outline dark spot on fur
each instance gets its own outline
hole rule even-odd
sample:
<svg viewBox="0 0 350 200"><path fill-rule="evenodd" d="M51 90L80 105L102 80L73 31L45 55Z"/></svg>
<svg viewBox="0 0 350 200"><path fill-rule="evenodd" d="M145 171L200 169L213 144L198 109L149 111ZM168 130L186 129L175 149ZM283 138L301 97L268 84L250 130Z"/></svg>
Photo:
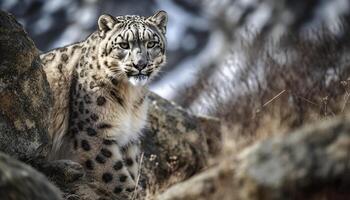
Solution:
<svg viewBox="0 0 350 200"><path fill-rule="evenodd" d="M78 109L81 114L84 114L84 104L85 103L81 102L79 104L79 109Z"/></svg>
<svg viewBox="0 0 350 200"><path fill-rule="evenodd" d="M91 97L87 94L85 96L84 94L84 99L85 103L89 104L92 103Z"/></svg>
<svg viewBox="0 0 350 200"><path fill-rule="evenodd" d="M113 179L113 175L110 173L107 172L102 175L102 180L106 183L108 183L112 181Z"/></svg>
<svg viewBox="0 0 350 200"><path fill-rule="evenodd" d="M98 63L97 68L97 69L101 69L101 67Z"/></svg>
<svg viewBox="0 0 350 200"><path fill-rule="evenodd" d="M113 168L117 171L122 169L123 168L123 164L122 161L118 161L114 164Z"/></svg>
<svg viewBox="0 0 350 200"><path fill-rule="evenodd" d="M95 159L98 163L104 164L106 162L106 158L103 156L99 154L98 154Z"/></svg>
<svg viewBox="0 0 350 200"><path fill-rule="evenodd" d="M125 161L126 165L128 166L132 166L133 164L133 160L131 158L127 158Z"/></svg>
<svg viewBox="0 0 350 200"><path fill-rule="evenodd" d="M99 96L96 101L98 106L103 106L106 102L106 98L102 96Z"/></svg>
<svg viewBox="0 0 350 200"><path fill-rule="evenodd" d="M63 52L67 51L67 48L66 47L61 47L63 48L59 48L60 53L61 52Z"/></svg>
<svg viewBox="0 0 350 200"><path fill-rule="evenodd" d="M81 146L83 150L88 151L92 150L91 149L90 145L87 140L82 140L81 142Z"/></svg>
<svg viewBox="0 0 350 200"><path fill-rule="evenodd" d="M130 192L129 193L134 191L136 189L132 188L128 188L124 191Z"/></svg>
<svg viewBox="0 0 350 200"><path fill-rule="evenodd" d="M62 64L59 64L57 67L60 73L63 73L62 67L63 68Z"/></svg>
<svg viewBox="0 0 350 200"><path fill-rule="evenodd" d="M61 62L62 60L65 64L67 62L68 58L69 57L65 54L62 54L61 57Z"/></svg>
<svg viewBox="0 0 350 200"><path fill-rule="evenodd" d="M121 182L125 182L127 180L127 176L123 174L119 176L120 183Z"/></svg>
<svg viewBox="0 0 350 200"><path fill-rule="evenodd" d="M144 99L142 96L136 103L134 106L136 108L142 105L144 101Z"/></svg>
<svg viewBox="0 0 350 200"><path fill-rule="evenodd" d="M103 142L104 145L111 145L115 142L112 140L111 140L104 139Z"/></svg>
<svg viewBox="0 0 350 200"><path fill-rule="evenodd" d="M82 85L83 84L79 83L78 88L80 91L82 89Z"/></svg>
<svg viewBox="0 0 350 200"><path fill-rule="evenodd" d="M93 69L93 65L91 64L89 64L89 68L92 69Z"/></svg>
<svg viewBox="0 0 350 200"><path fill-rule="evenodd" d="M86 168L89 170L93 170L94 166L93 168L93 161L89 160L86 160L85 163Z"/></svg>
<svg viewBox="0 0 350 200"><path fill-rule="evenodd" d="M130 173L131 178L134 180L135 180L135 177L133 173Z"/></svg>
<svg viewBox="0 0 350 200"><path fill-rule="evenodd" d="M85 110L85 114L89 114L90 111L87 109Z"/></svg>
<svg viewBox="0 0 350 200"><path fill-rule="evenodd" d="M96 85L94 81L91 81L89 85L91 90L92 89L95 87L96 87Z"/></svg>
<svg viewBox="0 0 350 200"><path fill-rule="evenodd" d="M101 150L101 154L108 158L110 158L112 156L112 152L107 149L103 148Z"/></svg>
<svg viewBox="0 0 350 200"><path fill-rule="evenodd" d="M92 78L95 80L99 79L98 78L98 76L96 75L92 75Z"/></svg>
<svg viewBox="0 0 350 200"><path fill-rule="evenodd" d="M86 51L86 47L82 48L82 53L85 53Z"/></svg>
<svg viewBox="0 0 350 200"><path fill-rule="evenodd" d="M121 193L123 189L120 187L115 187L113 191L116 195L117 194Z"/></svg>
<svg viewBox="0 0 350 200"><path fill-rule="evenodd" d="M83 70L81 70L80 75L81 78L83 78L85 74L85 71Z"/></svg>
<svg viewBox="0 0 350 200"><path fill-rule="evenodd" d="M97 128L100 129L105 129L110 128L113 126L111 125L106 123L102 123L98 125Z"/></svg>
<svg viewBox="0 0 350 200"><path fill-rule="evenodd" d="M110 91L110 93L113 98L113 99L117 100L117 101L123 108L124 104L124 101L120 95L118 95L115 91L111 90L113 91Z"/></svg>
<svg viewBox="0 0 350 200"><path fill-rule="evenodd" d="M116 78L112 78L111 81L113 85L117 86L118 84L118 80Z"/></svg>
<svg viewBox="0 0 350 200"><path fill-rule="evenodd" d="M90 127L88 129L87 127L87 131L86 129L88 135L91 136L96 136L97 134L96 130Z"/></svg>
<svg viewBox="0 0 350 200"><path fill-rule="evenodd" d="M97 114L93 113L92 113L90 117L93 121L97 121L99 118Z"/></svg>

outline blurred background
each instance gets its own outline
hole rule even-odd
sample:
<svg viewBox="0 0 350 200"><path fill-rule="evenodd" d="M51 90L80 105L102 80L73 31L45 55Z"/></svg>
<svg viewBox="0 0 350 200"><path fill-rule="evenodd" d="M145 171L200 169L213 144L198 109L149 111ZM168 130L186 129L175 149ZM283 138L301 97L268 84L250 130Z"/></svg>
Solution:
<svg viewBox="0 0 350 200"><path fill-rule="evenodd" d="M197 113L207 113L215 103L203 100L210 96L215 99L224 96L227 101L245 94L241 83L237 85L237 80L250 80L251 74L242 76L238 69L246 68L253 65L256 77L264 76L264 65L258 57L267 52L271 53L270 59L281 64L290 62L296 56L291 48L286 48L293 41L289 36L287 41L282 39L286 34L296 36L305 35L310 40L319 40L323 42L318 30L323 30L338 43L346 43L349 36L347 26L347 22L350 17L350 4L348 0L219 0L144 0L140 1L134 0L0 0L0 8L14 14L23 25L39 49L44 52L48 50L82 40L90 33L96 29L96 21L99 15L106 13L114 15L122 15L131 14L148 16L160 9L167 11L169 15L169 20L167 36L168 40L168 62L162 73L151 85L151 90L168 99L174 100L181 105ZM248 81L247 87L251 89L259 85ZM228 88L232 92L229 94L225 93ZM217 90L213 93L205 94L212 90ZM254 51L258 45L260 51ZM277 42L280 48L275 47ZM272 49L273 54L268 49ZM203 80L207 81L203 85Z"/></svg>

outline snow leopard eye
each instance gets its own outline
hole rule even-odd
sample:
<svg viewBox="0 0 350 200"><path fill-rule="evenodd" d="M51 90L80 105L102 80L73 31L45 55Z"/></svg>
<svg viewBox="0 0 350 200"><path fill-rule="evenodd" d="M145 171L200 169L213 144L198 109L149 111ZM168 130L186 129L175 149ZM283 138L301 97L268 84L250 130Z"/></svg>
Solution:
<svg viewBox="0 0 350 200"><path fill-rule="evenodd" d="M124 42L120 43L119 42L119 46L123 49L129 49L130 47L128 43Z"/></svg>
<svg viewBox="0 0 350 200"><path fill-rule="evenodd" d="M147 48L153 48L157 43L158 42L151 41L147 43Z"/></svg>

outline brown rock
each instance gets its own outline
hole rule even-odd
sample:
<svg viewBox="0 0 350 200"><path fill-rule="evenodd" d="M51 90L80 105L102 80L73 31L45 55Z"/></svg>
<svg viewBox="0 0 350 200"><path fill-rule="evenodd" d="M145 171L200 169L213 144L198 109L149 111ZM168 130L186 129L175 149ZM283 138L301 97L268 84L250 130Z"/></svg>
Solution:
<svg viewBox="0 0 350 200"><path fill-rule="evenodd" d="M0 10L0 150L22 160L30 158L38 147L47 141L47 114L49 111L51 100L49 86L39 60L38 56L38 52L32 40L27 35L21 26L12 15Z"/></svg>
<svg viewBox="0 0 350 200"><path fill-rule="evenodd" d="M143 169L149 180L161 185L166 182L172 177L177 177L177 181L186 179L205 167L209 156L218 152L221 135L220 134L220 122L216 119L196 116L189 113L177 105L162 98L155 94L151 93L149 97L150 98L149 121L148 126L145 131L145 135L143 138L142 145L144 156Z"/></svg>

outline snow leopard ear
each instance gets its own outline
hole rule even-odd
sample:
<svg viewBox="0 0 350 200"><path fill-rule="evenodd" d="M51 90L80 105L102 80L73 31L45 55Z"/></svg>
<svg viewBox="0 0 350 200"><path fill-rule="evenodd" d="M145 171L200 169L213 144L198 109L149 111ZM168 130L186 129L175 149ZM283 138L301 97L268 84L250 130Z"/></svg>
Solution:
<svg viewBox="0 0 350 200"><path fill-rule="evenodd" d="M98 22L99 36L102 38L104 38L107 32L113 28L117 21L113 16L106 14L104 14L99 17Z"/></svg>
<svg viewBox="0 0 350 200"><path fill-rule="evenodd" d="M147 20L151 23L155 25L160 29L163 34L167 33L166 32L166 27L168 19L168 16L166 12L162 10L159 11L152 16L148 17Z"/></svg>

